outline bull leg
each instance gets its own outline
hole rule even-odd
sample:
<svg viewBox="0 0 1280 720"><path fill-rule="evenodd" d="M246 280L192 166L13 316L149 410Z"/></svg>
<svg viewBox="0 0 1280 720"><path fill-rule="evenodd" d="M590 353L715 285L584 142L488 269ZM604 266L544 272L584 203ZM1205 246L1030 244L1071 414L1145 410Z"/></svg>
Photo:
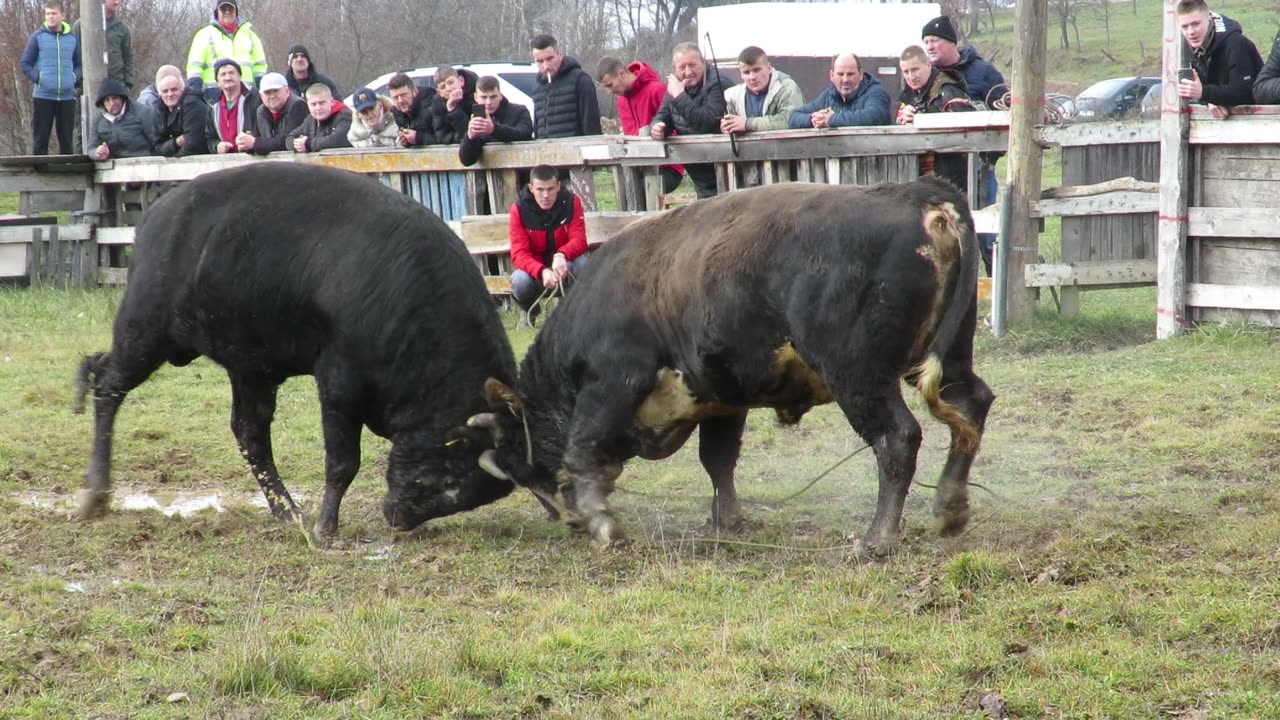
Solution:
<svg viewBox="0 0 1280 720"><path fill-rule="evenodd" d="M853 428L872 448L876 456L879 472L879 482L876 512L864 540L865 549L874 554L887 554L896 548L905 500L916 469L917 454L922 438L921 428L902 398L895 381L886 391L887 395L879 397L855 394L837 395L837 401Z"/></svg>
<svg viewBox="0 0 1280 720"><path fill-rule="evenodd" d="M961 371L944 371L939 401L930 404L931 413L951 428L951 442L948 457L940 477L933 513L940 520L940 534L947 537L956 536L964 530L969 519L968 476L985 428L985 420L994 398L992 391L976 374L966 368Z"/></svg>
<svg viewBox="0 0 1280 720"><path fill-rule="evenodd" d="M322 422L326 455L325 489L313 532L316 537L324 538L336 535L341 501L358 471L360 464L360 444L362 423L330 406L325 406L322 411Z"/></svg>
<svg viewBox="0 0 1280 720"><path fill-rule="evenodd" d="M302 514L282 483L274 462L270 430L276 406L277 382L259 378L252 379L229 373L232 389L231 428L240 448L263 492L271 512L277 520L301 520Z"/></svg>
<svg viewBox="0 0 1280 720"><path fill-rule="evenodd" d="M743 517L734 482L734 473L741 447L741 440L747 416L745 411L736 414L709 418L700 422L699 437L699 455L701 462L711 479L715 493L711 510L713 527L719 531L737 531L742 525Z"/></svg>
<svg viewBox="0 0 1280 720"><path fill-rule="evenodd" d="M86 481L80 496L80 513L82 518L90 519L102 516L109 506L111 482L110 478L113 431L116 415L127 394L147 379L164 361L163 353L158 350L151 352L127 352L121 348L114 348L112 353L95 354L85 358L79 370L80 393L92 387L94 396L94 442L86 475Z"/></svg>

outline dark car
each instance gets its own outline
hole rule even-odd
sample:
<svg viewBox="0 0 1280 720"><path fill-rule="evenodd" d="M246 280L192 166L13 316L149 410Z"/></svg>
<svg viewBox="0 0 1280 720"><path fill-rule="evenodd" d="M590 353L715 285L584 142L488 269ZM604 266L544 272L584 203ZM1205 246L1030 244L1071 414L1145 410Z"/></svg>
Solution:
<svg viewBox="0 0 1280 720"><path fill-rule="evenodd" d="M1123 77L1099 81L1075 97L1078 109L1077 117L1082 120L1116 119L1125 117L1137 111L1141 102L1152 86L1160 82L1160 77Z"/></svg>

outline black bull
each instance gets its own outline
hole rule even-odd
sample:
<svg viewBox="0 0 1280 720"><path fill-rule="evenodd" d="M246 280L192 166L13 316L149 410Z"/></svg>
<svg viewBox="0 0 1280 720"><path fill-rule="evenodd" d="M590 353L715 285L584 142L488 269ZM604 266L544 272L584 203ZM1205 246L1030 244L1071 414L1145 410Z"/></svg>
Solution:
<svg viewBox="0 0 1280 720"><path fill-rule="evenodd" d="M91 383L95 399L95 438L80 509L87 518L105 511L109 497L112 429L117 411L126 395L166 362L182 367L203 354L227 369L232 391L231 428L276 518L302 517L276 471L270 434L278 386L291 376L313 374L320 399L326 460L324 496L313 531L322 536L336 533L340 501L359 468L362 426L391 440L383 513L394 528L409 529L429 518L473 508L507 495L514 486L479 469L480 452L493 446L490 433L465 427L466 418L486 408L482 390L487 377L514 379L515 359L492 301L464 246L438 217L419 204L369 178L339 170L282 163L265 163L208 174L164 196L148 211L138 229L127 289L114 324L111 351L86 357L80 368L79 405Z"/></svg>
<svg viewBox="0 0 1280 720"><path fill-rule="evenodd" d="M968 476L994 395L971 368L979 253L967 204L953 187L930 178L866 188L789 184L757 188L698 203L631 226L592 256L592 267L548 320L523 362L517 389L496 378L485 386L493 408L513 408L475 417L471 424L493 428L498 436L521 432L520 422L527 423L533 452L502 445L485 465L553 500L559 491L578 526L606 544L621 534L606 502L625 461L636 456L654 460L674 454L698 427L700 458L714 485L713 522L726 528L742 520L733 480L748 409L772 407L782 423L795 423L814 405L835 401L854 430L874 449L879 467L879 503L864 543L871 550L888 550L897 544L904 501L915 471L922 430L902 398L901 379L916 384L934 415L950 427L952 441L934 505L945 535L961 532L968 520Z"/></svg>

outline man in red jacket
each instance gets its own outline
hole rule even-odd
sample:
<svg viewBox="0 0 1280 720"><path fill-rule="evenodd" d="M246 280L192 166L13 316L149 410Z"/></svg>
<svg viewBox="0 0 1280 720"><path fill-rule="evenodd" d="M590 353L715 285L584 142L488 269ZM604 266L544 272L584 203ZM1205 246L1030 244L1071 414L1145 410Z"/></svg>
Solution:
<svg viewBox="0 0 1280 720"><path fill-rule="evenodd" d="M511 208L509 219L510 254L515 270L511 277L512 293L516 302L526 313L525 319L532 327L541 308L538 299L567 291L575 275L582 273L587 267L587 243L584 210L579 198L562 186L556 169L548 165L538 165L531 169L529 185Z"/></svg>
<svg viewBox="0 0 1280 720"><path fill-rule="evenodd" d="M635 136L650 136L649 127L662 103L667 91L666 85L651 67L639 60L625 66L620 59L612 56L605 56L597 63L596 76L599 83L616 96L619 119L624 135ZM663 183L663 194L673 192L683 179L683 167L676 165L667 165L659 168Z"/></svg>

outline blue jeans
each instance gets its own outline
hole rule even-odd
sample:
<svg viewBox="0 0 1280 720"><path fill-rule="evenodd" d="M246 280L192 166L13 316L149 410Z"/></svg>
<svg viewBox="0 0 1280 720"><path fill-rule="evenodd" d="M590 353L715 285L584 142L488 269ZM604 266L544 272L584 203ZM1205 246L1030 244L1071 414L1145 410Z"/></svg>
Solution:
<svg viewBox="0 0 1280 720"><path fill-rule="evenodd" d="M540 280L533 277L525 271L518 269L511 274L512 295L517 304L524 310L528 310L546 290ZM585 272L588 265L588 257L586 253L570 262L570 274L563 283L565 292L570 289L575 278Z"/></svg>

